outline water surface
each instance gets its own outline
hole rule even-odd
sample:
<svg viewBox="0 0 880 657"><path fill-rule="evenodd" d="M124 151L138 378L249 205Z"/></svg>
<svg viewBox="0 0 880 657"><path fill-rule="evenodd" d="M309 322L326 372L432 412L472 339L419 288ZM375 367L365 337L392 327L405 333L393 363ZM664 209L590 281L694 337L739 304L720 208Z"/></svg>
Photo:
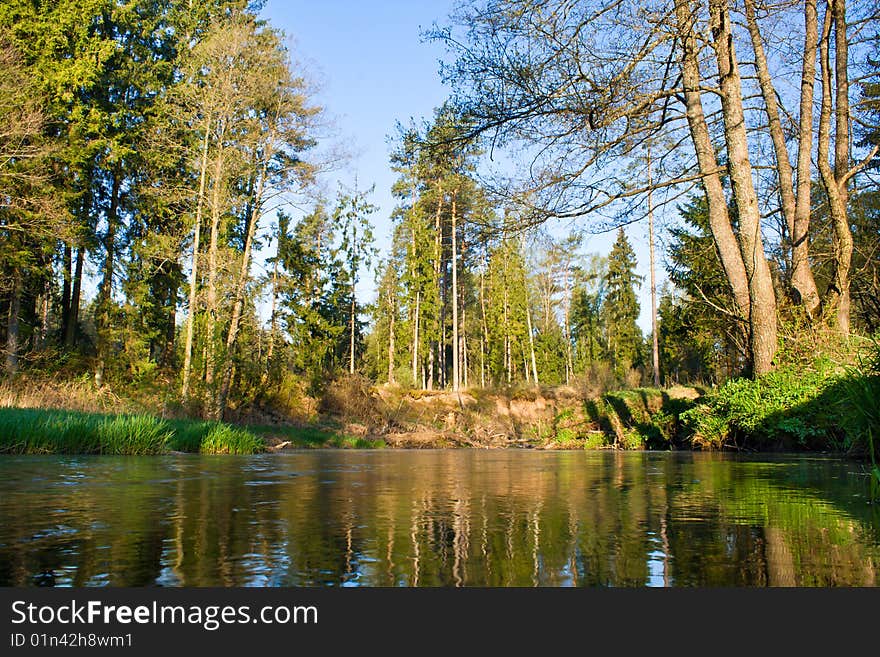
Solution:
<svg viewBox="0 0 880 657"><path fill-rule="evenodd" d="M312 450L260 456L76 457L22 456L0 458L0 585L115 586L731 586L875 586L880 565L880 508L867 504L867 480L861 464L816 456L737 457L725 454L625 452L451 451L374 451Z"/></svg>

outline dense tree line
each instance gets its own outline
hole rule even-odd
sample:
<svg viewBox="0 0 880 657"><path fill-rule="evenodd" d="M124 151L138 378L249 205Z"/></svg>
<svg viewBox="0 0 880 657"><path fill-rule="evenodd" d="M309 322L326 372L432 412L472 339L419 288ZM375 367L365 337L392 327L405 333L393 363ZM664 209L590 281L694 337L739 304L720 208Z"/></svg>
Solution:
<svg viewBox="0 0 880 657"><path fill-rule="evenodd" d="M512 196L532 224L554 217L585 218L597 225L639 220L646 194L661 191L679 199L695 191L705 198L706 225L729 292L720 313L735 318L737 347L746 370L761 375L774 367L780 340L778 322L792 307L813 326L834 325L842 336L864 328L865 268L855 266L858 223L868 179L864 169L877 159L878 143L870 137L853 139L853 128L871 123L871 81L877 76L876 57L869 56L877 41L877 10L874 4L835 0L788 2L661 0L657 2L537 2L530 0L463 2L449 26L432 32L453 54L444 77L454 85L456 104L467 119L471 138L489 138L493 145L518 144L532 150L535 158ZM652 148L654 173L643 164Z"/></svg>
<svg viewBox="0 0 880 657"><path fill-rule="evenodd" d="M399 202L394 212L393 248L379 271L369 366L375 379L428 389L508 385L514 383L567 384L602 369L607 381L641 380L644 361L643 336L636 322L639 315L637 262L624 232L620 230L613 250L604 258L586 256L576 235L560 238L523 229L523 219L511 209L494 205L475 175L477 149L459 138L462 125L449 106L444 106L425 127L401 127L392 160L399 177L394 189Z"/></svg>
<svg viewBox="0 0 880 657"><path fill-rule="evenodd" d="M194 400L206 415L222 416L234 380L254 359L239 352L241 343L262 330L255 318L252 261L268 214L278 199L301 190L312 180L314 165L304 158L315 142L313 127L317 113L302 75L292 70L281 34L257 17L258 4L236 1L122 3L86 0L63 3L8 2L0 10L0 45L5 66L2 89L3 117L3 202L0 212L2 284L7 373L16 373L21 355L60 361L59 353L86 355L99 387L110 373L136 379L178 370L181 398ZM97 268L95 298L86 305L86 267Z"/></svg>
<svg viewBox="0 0 880 657"><path fill-rule="evenodd" d="M711 381L772 369L780 341L779 321L833 327L842 335L880 330L878 41L874 9L841 0L789 2L540 2L515 0L462 3L451 28L433 33L452 49L445 75L456 93L427 123L399 126L390 164L397 175L390 251L380 258L374 247L370 191L341 189L333 200L316 193L321 110L312 100L305 72L292 67L280 32L259 18L260 3L235 0L34 3L15 0L0 5L0 326L7 375L28 367L92 375L97 385L160 380L192 411L214 418L295 376L317 389L337 373L365 373L375 380L434 390L517 384L570 384L590 378L630 384L647 381L651 350L638 326L638 288L650 273L635 258L624 227L652 214L657 202L677 211L664 258L670 283L661 298L653 331L663 381ZM483 149L522 145L530 159L511 180L486 177ZM604 256L589 254L584 230L618 230L614 247ZM558 236L544 222L557 217L580 220L572 235ZM358 298L358 282L375 271L376 298ZM308 190L313 201L295 216L290 202ZM780 53L779 43L793 45L794 58Z"/></svg>

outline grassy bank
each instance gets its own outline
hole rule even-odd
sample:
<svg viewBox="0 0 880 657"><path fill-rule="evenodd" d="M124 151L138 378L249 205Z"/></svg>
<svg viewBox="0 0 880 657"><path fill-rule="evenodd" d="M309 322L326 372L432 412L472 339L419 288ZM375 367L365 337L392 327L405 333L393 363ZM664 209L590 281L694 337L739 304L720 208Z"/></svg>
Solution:
<svg viewBox="0 0 880 657"><path fill-rule="evenodd" d="M168 453L174 451L213 454L251 454L264 451L267 445L262 438L246 430L221 423L183 420L165 420L149 415L109 415L74 411L12 408L0 408L0 454L90 454L147 455Z"/></svg>
<svg viewBox="0 0 880 657"><path fill-rule="evenodd" d="M0 383L0 453L84 453L153 454L174 451L210 453L250 453L281 448L473 447L488 448L523 447L554 449L673 449L806 450L843 452L876 460L880 429L880 346L836 357L807 354L781 362L777 370L757 380L735 379L711 390L681 387L606 391L559 386L522 386L454 392L412 390L396 386L376 386L361 376L342 377L331 382L319 398L290 393L284 405L264 404L239 425L157 417L184 411L149 391L117 396L83 381L59 383L24 380ZM880 470L874 465L876 480L880 487Z"/></svg>

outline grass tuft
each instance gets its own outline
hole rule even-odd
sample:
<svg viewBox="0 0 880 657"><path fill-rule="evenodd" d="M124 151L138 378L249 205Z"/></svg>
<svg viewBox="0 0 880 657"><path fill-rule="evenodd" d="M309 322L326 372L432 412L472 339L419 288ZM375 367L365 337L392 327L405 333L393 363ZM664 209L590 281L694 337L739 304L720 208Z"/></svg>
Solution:
<svg viewBox="0 0 880 657"><path fill-rule="evenodd" d="M147 415L108 415L70 411L10 408L0 408L0 454L91 454L144 455L161 454L173 451L233 454L250 454L265 451L265 442L250 432L221 423L177 420L170 421Z"/></svg>

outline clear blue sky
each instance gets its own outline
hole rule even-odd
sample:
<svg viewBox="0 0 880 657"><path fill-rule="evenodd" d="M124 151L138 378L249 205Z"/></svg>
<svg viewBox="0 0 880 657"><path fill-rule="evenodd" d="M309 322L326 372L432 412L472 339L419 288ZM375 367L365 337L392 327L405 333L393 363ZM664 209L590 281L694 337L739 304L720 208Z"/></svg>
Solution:
<svg viewBox="0 0 880 657"><path fill-rule="evenodd" d="M336 179L351 188L356 180L359 190L376 184L371 201L382 209L373 217L378 245L384 252L390 241L389 215L394 205L390 190L395 177L389 167L390 146L387 140L395 131L395 123L431 116L434 108L442 104L450 91L438 79L438 62L443 50L438 44L421 41L420 32L436 21L443 21L451 6L448 1L391 0L364 2L345 0L269 0L262 13L290 37L294 56L300 58L321 86L316 99L335 123L336 138L352 156L350 164L330 175L329 192L335 193Z"/></svg>
<svg viewBox="0 0 880 657"><path fill-rule="evenodd" d="M387 140L394 132L396 122L427 118L447 97L450 90L441 83L438 73L439 61L445 52L439 44L422 41L420 33L435 23L444 24L454 3L450 0L269 0L261 13L289 36L294 57L302 62L321 85L316 100L334 120L336 137L352 156L350 163L341 170L334 171L326 182L330 193L335 193L336 180L351 188L356 180L359 190L376 184L371 201L381 209L372 217L379 249L386 254L390 241L391 226L388 217L395 204L390 191L395 177L389 166L390 145ZM639 273L646 276L640 293L641 313L639 324L647 334L650 329L650 300L647 279L647 226L636 225L626 229L639 261ZM611 234L589 237L584 251L607 254L615 236ZM367 299L375 298L371 275L362 277L361 293ZM662 262L658 256L658 270L662 271ZM664 278L658 271L658 282Z"/></svg>

